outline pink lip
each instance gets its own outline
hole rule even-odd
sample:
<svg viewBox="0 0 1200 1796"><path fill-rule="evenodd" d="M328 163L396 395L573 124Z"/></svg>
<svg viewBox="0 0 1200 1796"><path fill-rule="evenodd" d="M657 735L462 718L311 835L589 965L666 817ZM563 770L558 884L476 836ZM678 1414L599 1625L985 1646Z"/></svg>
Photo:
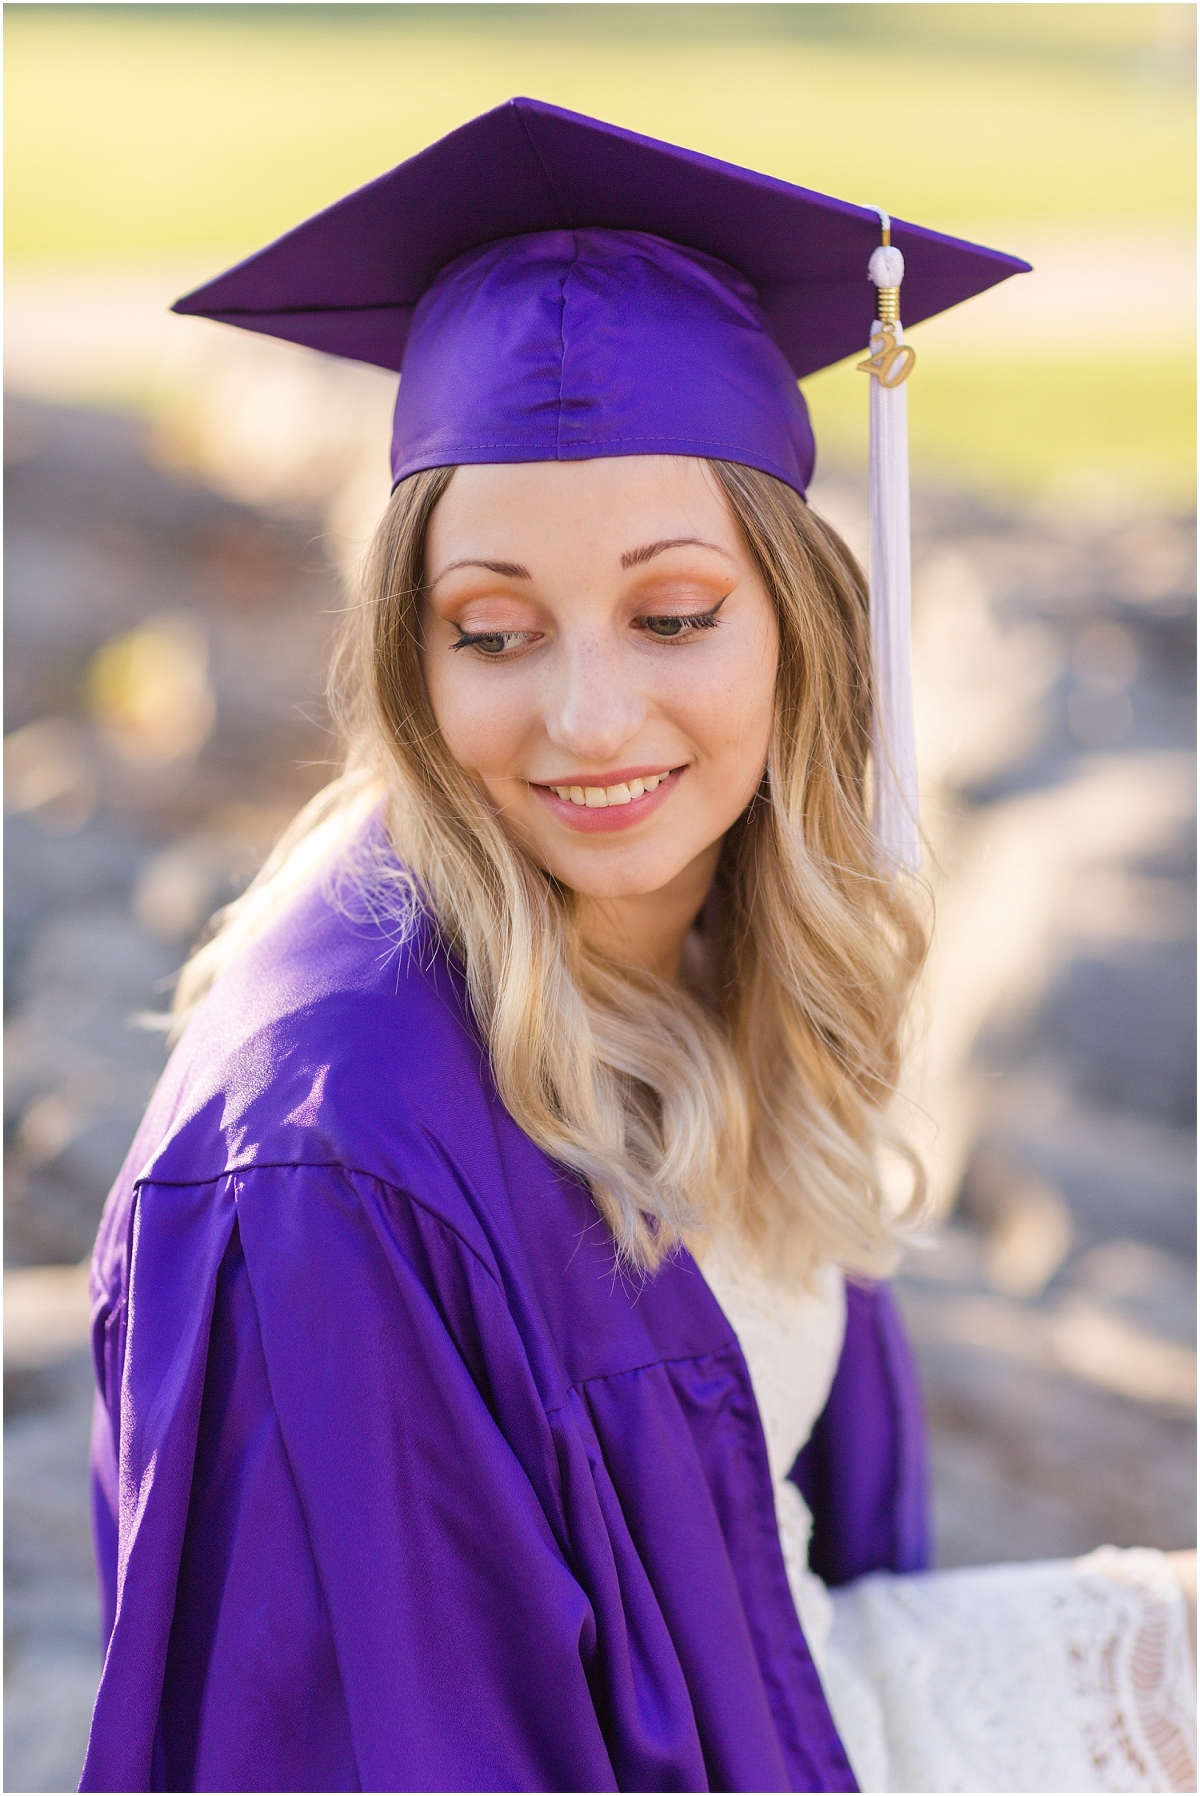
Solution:
<svg viewBox="0 0 1200 1796"><path fill-rule="evenodd" d="M669 773L655 790L627 804L590 809L559 798L551 788L532 783L532 789L554 817L568 827L580 833L609 833L633 827L655 812L675 788L686 771L686 767L680 767ZM647 766L639 769L626 769L594 778L575 777L555 783L610 786L660 772L662 767Z"/></svg>

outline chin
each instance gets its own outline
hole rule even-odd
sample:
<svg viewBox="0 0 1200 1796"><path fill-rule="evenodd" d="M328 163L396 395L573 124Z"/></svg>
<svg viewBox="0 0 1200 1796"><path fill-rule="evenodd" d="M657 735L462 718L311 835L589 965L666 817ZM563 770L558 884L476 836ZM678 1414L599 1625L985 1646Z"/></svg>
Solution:
<svg viewBox="0 0 1200 1796"><path fill-rule="evenodd" d="M598 900L617 900L647 897L664 889L689 866L694 856L687 854L676 857L626 861L623 865L598 865L588 857L551 860L539 857L542 863L563 884L582 897Z"/></svg>

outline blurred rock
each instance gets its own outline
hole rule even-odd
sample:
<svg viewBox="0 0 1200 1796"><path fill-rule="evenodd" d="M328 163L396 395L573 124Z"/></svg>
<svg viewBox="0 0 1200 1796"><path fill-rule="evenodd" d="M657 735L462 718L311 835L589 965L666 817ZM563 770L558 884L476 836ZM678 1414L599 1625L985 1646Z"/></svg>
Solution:
<svg viewBox="0 0 1200 1796"><path fill-rule="evenodd" d="M209 676L209 646L206 634L193 614L161 614L144 620L134 631L110 639L92 656L86 684L89 711L114 746L132 761L166 764L192 759L210 738L216 719L216 702Z"/></svg>
<svg viewBox="0 0 1200 1796"><path fill-rule="evenodd" d="M152 856L143 866L134 885L131 901L135 920L155 939L169 943L192 942L214 912L240 890L259 868L292 815L289 809L241 804L224 806L211 813L204 827Z"/></svg>
<svg viewBox="0 0 1200 1796"><path fill-rule="evenodd" d="M131 881L148 854L147 846L121 827L94 819L67 835L43 827L27 815L8 816L5 823L4 953L6 995L10 1010L38 930L48 917L67 906L85 911L97 906L125 906Z"/></svg>
<svg viewBox="0 0 1200 1796"><path fill-rule="evenodd" d="M152 462L148 430L124 418L16 401L8 411L6 799L9 814L6 895L8 1260L77 1260L89 1247L106 1190L120 1165L163 1059L162 1034L138 1026L137 1017L169 1007L171 977L210 914L245 885L292 814L328 776L331 744L324 718L323 681L338 589L336 577L313 547L320 522L264 516Z"/></svg>
<svg viewBox="0 0 1200 1796"><path fill-rule="evenodd" d="M42 831L54 835L73 835L94 816L98 794L95 776L89 760L87 735L72 719L44 718L13 732L6 741L4 776L6 813L35 816Z"/></svg>
<svg viewBox="0 0 1200 1796"><path fill-rule="evenodd" d="M1039 1303L1000 1297L989 1274L986 1237L958 1224L946 1230L936 1248L912 1255L900 1286L902 1305L917 1348L932 1423L937 1559L947 1565L1074 1555L1101 1543L1178 1547L1194 1538L1195 1282L1189 1263L1116 1239L1080 1258Z"/></svg>
<svg viewBox="0 0 1200 1796"><path fill-rule="evenodd" d="M93 1396L91 1356L84 1348L41 1370L36 1400L5 1420L5 1788L26 1791L68 1791L77 1788L100 1669L100 1618L87 1509L87 1444Z"/></svg>
<svg viewBox="0 0 1200 1796"><path fill-rule="evenodd" d="M11 740L25 768L33 756L15 733L53 718L73 732L74 753L88 760L97 789L97 814L149 844L173 841L184 829L201 827L215 806L257 803L296 809L323 781L333 749L325 722L323 690L329 640L340 603L337 580L321 552L322 526L317 516L282 518L257 513L151 461L148 429L131 420L10 399L6 411L19 456L6 470L7 710ZM172 707L187 713L186 740L175 730L168 756L121 753L138 734L127 711L130 656L155 669L160 725ZM150 687L142 680L138 703L146 703Z"/></svg>
<svg viewBox="0 0 1200 1796"><path fill-rule="evenodd" d="M88 1263L84 1261L72 1266L48 1265L4 1273L4 1351L6 1372L21 1372L48 1368L88 1344L89 1316Z"/></svg>
<svg viewBox="0 0 1200 1796"><path fill-rule="evenodd" d="M138 1013L165 1010L177 958L137 927L127 914L114 908L77 913L61 911L42 926L14 984L17 1007L6 1028L7 1246L10 1262L76 1261L90 1249L102 1200L127 1153L137 1122L164 1063L163 1031L137 1025Z"/></svg>
<svg viewBox="0 0 1200 1796"><path fill-rule="evenodd" d="M99 1609L85 1498L87 1439L93 1392L91 1356L87 1344L89 1313L86 1264L7 1271L4 1277L5 1428L6 1788L61 1791L76 1788L86 1744L88 1719L100 1668Z"/></svg>

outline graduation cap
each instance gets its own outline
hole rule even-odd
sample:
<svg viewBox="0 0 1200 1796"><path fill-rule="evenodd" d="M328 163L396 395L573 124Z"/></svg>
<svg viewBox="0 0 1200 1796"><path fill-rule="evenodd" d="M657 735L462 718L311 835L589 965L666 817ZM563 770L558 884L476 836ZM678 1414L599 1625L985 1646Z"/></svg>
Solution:
<svg viewBox="0 0 1200 1796"><path fill-rule="evenodd" d="M172 308L401 372L391 455L395 480L432 466L667 453L729 460L762 469L805 494L816 451L798 379L865 349L871 392L871 603L875 686L874 824L885 864L915 868L920 860L909 660L909 558L905 380L915 358L899 323L899 289L911 325L1029 268L1018 259L531 99L514 99L468 124L301 224Z"/></svg>

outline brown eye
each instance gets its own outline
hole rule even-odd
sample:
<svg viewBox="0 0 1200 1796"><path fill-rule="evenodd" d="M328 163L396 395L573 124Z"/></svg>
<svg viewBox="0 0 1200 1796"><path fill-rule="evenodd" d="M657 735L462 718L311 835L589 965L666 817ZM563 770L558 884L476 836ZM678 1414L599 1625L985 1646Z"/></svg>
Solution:
<svg viewBox="0 0 1200 1796"><path fill-rule="evenodd" d="M637 620L640 627L662 640L676 640L687 634L716 627L719 621L715 611L699 614L645 616Z"/></svg>
<svg viewBox="0 0 1200 1796"><path fill-rule="evenodd" d="M498 632L463 633L452 646L455 650L466 648L477 649L485 656L498 659L511 647L524 641L528 636L528 632Z"/></svg>

